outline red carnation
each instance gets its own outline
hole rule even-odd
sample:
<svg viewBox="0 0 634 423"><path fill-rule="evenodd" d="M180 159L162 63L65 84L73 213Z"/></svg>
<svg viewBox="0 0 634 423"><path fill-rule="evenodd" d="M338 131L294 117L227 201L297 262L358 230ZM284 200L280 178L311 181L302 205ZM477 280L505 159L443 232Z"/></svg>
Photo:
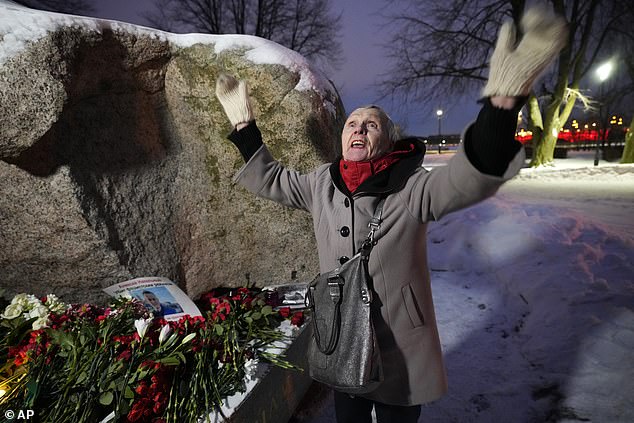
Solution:
<svg viewBox="0 0 634 423"><path fill-rule="evenodd" d="M126 349L118 355L116 359L118 360L129 361L132 355L130 350L128 349Z"/></svg>
<svg viewBox="0 0 634 423"><path fill-rule="evenodd" d="M148 391L148 387L146 382L142 380L135 390L136 393L140 396L147 396Z"/></svg>
<svg viewBox="0 0 634 423"><path fill-rule="evenodd" d="M149 399L145 398L141 398L134 402L131 410L127 416L127 420L131 422L140 421L145 421L151 414L153 405Z"/></svg>
<svg viewBox="0 0 634 423"><path fill-rule="evenodd" d="M303 312L299 311L298 311L294 313L291 319L291 324L297 326L301 326L304 322L304 316Z"/></svg>

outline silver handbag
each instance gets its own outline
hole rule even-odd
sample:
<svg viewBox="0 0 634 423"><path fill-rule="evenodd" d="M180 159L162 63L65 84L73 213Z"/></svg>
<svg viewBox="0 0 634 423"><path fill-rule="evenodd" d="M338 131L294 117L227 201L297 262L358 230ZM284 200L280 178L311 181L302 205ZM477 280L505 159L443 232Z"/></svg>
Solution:
<svg viewBox="0 0 634 423"><path fill-rule="evenodd" d="M339 267L327 273L318 275L309 285L306 298L307 306L312 310L313 338L309 346L308 354L309 372L313 379L330 386L338 391L354 394L368 393L376 389L383 379L383 375L379 348L371 316L372 292L369 283L368 262L370 253L375 243L374 234L380 226L383 206L385 199L381 199L369 224L370 232L356 255Z"/></svg>

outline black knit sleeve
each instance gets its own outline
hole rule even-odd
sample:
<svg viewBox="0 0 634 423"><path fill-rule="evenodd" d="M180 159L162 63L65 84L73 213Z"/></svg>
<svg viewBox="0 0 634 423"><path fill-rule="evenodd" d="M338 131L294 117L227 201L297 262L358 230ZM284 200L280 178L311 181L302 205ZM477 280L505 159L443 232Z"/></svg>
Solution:
<svg viewBox="0 0 634 423"><path fill-rule="evenodd" d="M240 130L234 129L231 134L229 134L227 138L234 143L239 150L246 163L252 157L263 144L261 132L254 121L250 121L248 125Z"/></svg>
<svg viewBox="0 0 634 423"><path fill-rule="evenodd" d="M467 131L464 142L465 151L470 161L480 172L495 176L502 176L510 163L522 146L520 142L514 139L517 125L517 116L526 101L526 97L518 97L516 106L510 110L494 107L488 98L483 99L483 107L479 113L476 121Z"/></svg>

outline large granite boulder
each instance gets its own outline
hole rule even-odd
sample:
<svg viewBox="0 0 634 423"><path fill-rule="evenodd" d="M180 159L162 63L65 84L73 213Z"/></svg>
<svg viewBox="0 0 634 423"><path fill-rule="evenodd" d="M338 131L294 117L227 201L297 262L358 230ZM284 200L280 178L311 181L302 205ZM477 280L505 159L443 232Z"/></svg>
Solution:
<svg viewBox="0 0 634 423"><path fill-rule="evenodd" d="M272 153L289 167L305 172L337 155L344 110L334 88L298 54L261 38L245 36L177 35L117 22L35 11L0 0L0 285L10 293L28 292L40 295L52 292L69 301L97 301L102 287L140 276L166 276L179 284L192 298L215 286L264 285L311 279L318 271L310 214L258 199L231 181L243 162L238 151L225 137L232 130L213 92L218 74L226 71L249 81L259 125Z"/></svg>

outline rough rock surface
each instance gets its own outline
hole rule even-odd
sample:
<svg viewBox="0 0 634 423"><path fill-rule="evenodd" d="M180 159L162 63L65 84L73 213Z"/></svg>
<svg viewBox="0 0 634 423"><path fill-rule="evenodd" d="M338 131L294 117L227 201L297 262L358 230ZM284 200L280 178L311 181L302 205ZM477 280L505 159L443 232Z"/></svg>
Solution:
<svg viewBox="0 0 634 423"><path fill-rule="evenodd" d="M255 197L231 181L243 162L241 155L226 138L231 127L213 93L217 74L226 71L249 81L259 126L273 154L291 168L306 171L336 156L344 110L334 89L298 55L275 44L254 37L177 35L115 22L53 14L26 9L0 0L0 285L10 294L27 291L41 296L52 291L67 301L98 300L102 287L140 276L165 276L178 283L192 298L215 286L264 285L312 278L319 271L309 213L285 208Z"/></svg>

